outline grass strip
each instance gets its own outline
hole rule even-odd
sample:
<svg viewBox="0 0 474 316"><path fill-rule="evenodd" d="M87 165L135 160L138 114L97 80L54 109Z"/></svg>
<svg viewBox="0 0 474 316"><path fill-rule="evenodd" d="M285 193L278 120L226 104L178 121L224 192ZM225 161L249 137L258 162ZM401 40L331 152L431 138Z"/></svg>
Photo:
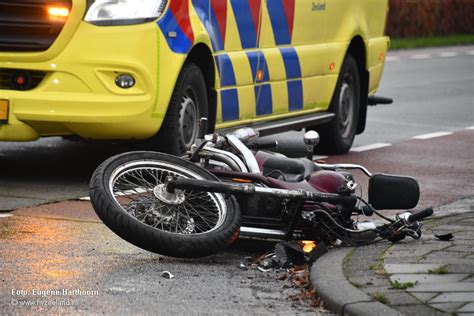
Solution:
<svg viewBox="0 0 474 316"><path fill-rule="evenodd" d="M419 38L392 38L390 50L411 49L417 48L436 47L448 46L467 45L474 45L474 34L453 34L455 35L439 36L435 36Z"/></svg>

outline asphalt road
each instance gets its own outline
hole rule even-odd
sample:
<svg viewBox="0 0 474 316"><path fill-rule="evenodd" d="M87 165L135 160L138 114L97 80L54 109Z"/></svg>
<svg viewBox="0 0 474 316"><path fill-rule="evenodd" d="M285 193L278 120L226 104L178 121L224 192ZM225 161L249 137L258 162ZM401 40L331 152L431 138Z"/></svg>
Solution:
<svg viewBox="0 0 474 316"><path fill-rule="evenodd" d="M378 95L393 97L394 101L392 105L381 105L369 108L369 112L366 130L362 135L356 136L354 147L384 142L392 143L408 139L414 136L441 131L458 131L474 124L474 46L468 46L395 52L389 54Z"/></svg>
<svg viewBox="0 0 474 316"><path fill-rule="evenodd" d="M240 261L247 263L246 256L256 257L272 248L272 244L264 242L240 241L229 250L210 257L191 260L168 258L144 251L129 244L113 234L103 225L95 219L77 218L73 212L84 212L80 204L59 205L58 209L68 209L69 219L48 218L53 210L22 211L7 219L0 219L0 314L73 314L138 315L230 314L274 314L317 313L317 309L309 308L309 304L294 304L290 297L299 295L299 290L292 288L288 280L277 280L286 273L273 271L264 274L255 268L244 270L239 268ZM170 271L175 277L169 280L161 276L164 271ZM87 294L69 293L78 289ZM54 290L52 295L38 291ZM17 290L28 291L18 294Z"/></svg>
<svg viewBox="0 0 474 316"><path fill-rule="evenodd" d="M422 134L443 131L458 131L474 124L474 46L465 46L389 53L379 94L395 98L394 105L372 107L369 109L367 127L365 133L356 137L354 148L375 143L394 143ZM0 142L0 210L11 210L26 206L70 199L87 195L87 183L95 167L109 156L119 152L147 147L142 144L135 145L75 142L55 137L28 143L16 143ZM301 133L293 132L278 136L281 142L293 144L302 138Z"/></svg>
<svg viewBox="0 0 474 316"><path fill-rule="evenodd" d="M236 267L247 256L256 256L272 248L271 243L241 241L231 249L212 257L199 260L182 260L166 258L140 250L119 239L99 222L88 202L69 202L47 205L51 202L68 200L87 195L87 183L94 168L107 157L115 153L142 147L123 144L93 144L50 138L31 143L0 143L0 209L11 210L33 205L48 204L40 207L24 208L13 212L14 217L0 218L0 276L1 283L0 313L51 311L58 312L71 311L70 307L24 307L20 311L14 300L39 299L43 301L68 300L75 304L74 311L86 312L151 313L158 311L172 313L220 311L231 313L304 313L312 310L306 305L294 304L291 298L298 290L293 289L275 273L262 273L254 269L241 270ZM463 47L438 50L408 51L389 55L380 95L392 96L396 101L394 105L371 108L369 112L367 132L356 139L355 149L362 149L343 156L329 157L328 161L362 163L375 172L389 172L413 175L420 179L422 190L421 206L437 206L474 195L474 188L471 177L474 172L474 131L466 128L474 125L474 55L469 53L474 47ZM98 291L97 295L69 295L57 297L13 296L11 289L35 289L77 289ZM415 136L444 131L455 133L435 138L411 139ZM295 137L301 140L301 134L290 133L282 136L283 141L294 141ZM170 270L176 277L170 280L160 277L164 270ZM363 146L384 143L386 148L368 150Z"/></svg>
<svg viewBox="0 0 474 316"><path fill-rule="evenodd" d="M377 143L392 143L402 141L418 135L442 131L457 131L474 125L474 46L463 46L389 52L380 86L377 95L394 98L394 103L390 105L380 105L373 107L369 107L366 128L363 134L356 136L353 147L357 147ZM282 141L291 147L295 139L302 139L302 133L292 132L280 136Z"/></svg>

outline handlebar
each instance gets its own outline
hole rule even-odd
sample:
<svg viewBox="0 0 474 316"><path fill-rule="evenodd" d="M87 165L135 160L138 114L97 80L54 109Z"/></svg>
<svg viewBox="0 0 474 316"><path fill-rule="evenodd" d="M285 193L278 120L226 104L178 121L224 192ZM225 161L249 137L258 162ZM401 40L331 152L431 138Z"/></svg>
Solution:
<svg viewBox="0 0 474 316"><path fill-rule="evenodd" d="M426 209L415 213L408 217L407 221L410 223L417 222L415 221L420 221L427 217L431 216L434 214L434 210L432 208L428 208Z"/></svg>
<svg viewBox="0 0 474 316"><path fill-rule="evenodd" d="M282 154L290 158L299 158L307 156L307 148L306 144L302 141L291 139L287 139L283 138L276 140L275 138L269 139L268 137L257 140L258 143L270 144L271 143L276 143L277 145L276 147L272 148L267 147L268 150L278 153ZM265 148L260 148L263 149Z"/></svg>

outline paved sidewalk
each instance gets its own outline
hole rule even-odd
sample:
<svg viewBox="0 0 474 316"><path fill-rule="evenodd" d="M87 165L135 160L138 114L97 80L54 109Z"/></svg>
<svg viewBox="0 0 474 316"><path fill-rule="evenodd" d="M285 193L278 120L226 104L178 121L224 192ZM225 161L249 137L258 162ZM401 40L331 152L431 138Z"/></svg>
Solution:
<svg viewBox="0 0 474 316"><path fill-rule="evenodd" d="M454 209L465 212L434 219L426 222L423 228L423 237L419 240L408 239L395 244L384 242L369 246L339 249L320 259L313 267L311 277L317 291L333 310L340 313L358 315L394 315L398 314L413 315L442 315L447 314L474 315L474 200L468 199L442 208L445 209ZM451 241L439 241L433 234L453 233L454 237Z"/></svg>

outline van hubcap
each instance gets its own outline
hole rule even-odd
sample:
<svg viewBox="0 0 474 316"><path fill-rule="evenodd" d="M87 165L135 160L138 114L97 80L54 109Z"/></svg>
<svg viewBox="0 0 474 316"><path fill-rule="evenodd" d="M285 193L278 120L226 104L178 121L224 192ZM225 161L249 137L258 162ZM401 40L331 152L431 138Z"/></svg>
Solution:
<svg viewBox="0 0 474 316"><path fill-rule="evenodd" d="M197 136L198 130L198 108L196 103L191 92L184 95L182 100L179 121L179 125L181 141L185 148L188 149L193 145Z"/></svg>
<svg viewBox="0 0 474 316"><path fill-rule="evenodd" d="M340 132L343 138L347 138L350 134L352 129L354 113L354 93L353 86L351 78L348 76L344 78L341 86L339 98L339 104L338 127Z"/></svg>

